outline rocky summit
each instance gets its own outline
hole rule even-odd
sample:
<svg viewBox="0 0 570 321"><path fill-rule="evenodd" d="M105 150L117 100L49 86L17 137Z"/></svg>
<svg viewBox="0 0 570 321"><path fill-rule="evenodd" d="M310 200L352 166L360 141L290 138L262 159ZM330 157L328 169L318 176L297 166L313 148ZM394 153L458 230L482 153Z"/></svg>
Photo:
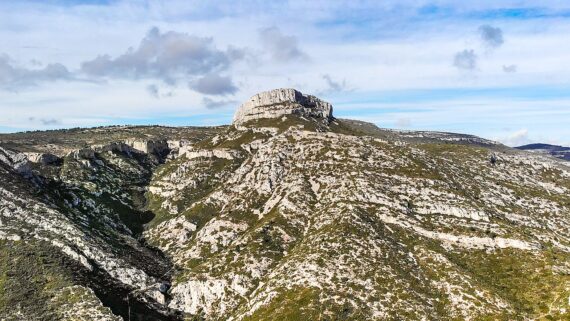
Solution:
<svg viewBox="0 0 570 321"><path fill-rule="evenodd" d="M257 94L238 108L232 126L209 127L116 126L0 135L0 320L532 320L570 320L570 163L547 155L513 149L489 140L463 134L388 130L360 121L333 118L331 104L292 89L280 89Z"/></svg>
<svg viewBox="0 0 570 321"><path fill-rule="evenodd" d="M236 125L244 124L252 120L268 118L278 118L282 116L294 114L305 117L321 119L328 122L332 119L332 105L312 95L305 95L294 89L277 89L259 93L253 96L247 101L239 107L235 114L233 123Z"/></svg>

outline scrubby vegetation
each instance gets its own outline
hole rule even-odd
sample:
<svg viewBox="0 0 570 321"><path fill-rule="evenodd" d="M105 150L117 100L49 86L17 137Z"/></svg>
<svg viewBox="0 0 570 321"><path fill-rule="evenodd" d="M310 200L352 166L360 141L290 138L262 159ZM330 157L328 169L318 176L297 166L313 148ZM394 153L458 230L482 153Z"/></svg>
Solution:
<svg viewBox="0 0 570 321"><path fill-rule="evenodd" d="M210 128L172 128L153 126L130 126L0 135L0 146L18 151L50 152L61 156L55 163L32 163L30 178L19 175L2 163L0 169L0 319L85 319L90 313L111 321L116 316L128 317L127 294L135 291L130 306L136 318L158 320L268 320L358 320L385 319L472 320L569 319L570 273L569 249L570 169L564 163L536 155L528 155L473 136L444 133L390 131L361 122L338 119L326 121L289 115L277 118L252 121L242 125ZM106 144L131 140L171 142L167 150L141 152ZM164 303L156 287L161 280L173 282ZM65 311L83 312L74 316Z"/></svg>

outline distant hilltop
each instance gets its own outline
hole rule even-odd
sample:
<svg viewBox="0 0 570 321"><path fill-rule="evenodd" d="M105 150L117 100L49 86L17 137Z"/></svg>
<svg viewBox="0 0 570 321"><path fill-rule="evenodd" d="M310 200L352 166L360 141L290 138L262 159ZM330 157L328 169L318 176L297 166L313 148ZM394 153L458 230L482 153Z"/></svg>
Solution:
<svg viewBox="0 0 570 321"><path fill-rule="evenodd" d="M249 122L248 121L265 118L278 118L284 115L293 114L297 114L302 116L321 119L328 122L333 119L332 112L332 105L312 95L306 95L292 88L282 88L259 93L253 96L239 107L234 116L233 124L238 125Z"/></svg>
<svg viewBox="0 0 570 321"><path fill-rule="evenodd" d="M524 150L536 153L547 154L555 157L561 159L565 160L570 161L570 147L566 147L562 146L539 143L534 144L530 144L522 146L516 147L515 148L520 150Z"/></svg>

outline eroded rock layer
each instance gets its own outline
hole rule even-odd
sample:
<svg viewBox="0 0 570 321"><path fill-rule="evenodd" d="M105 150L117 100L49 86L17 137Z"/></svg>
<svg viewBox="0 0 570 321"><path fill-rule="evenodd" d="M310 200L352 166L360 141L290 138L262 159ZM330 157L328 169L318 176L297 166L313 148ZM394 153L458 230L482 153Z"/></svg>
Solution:
<svg viewBox="0 0 570 321"><path fill-rule="evenodd" d="M311 118L316 118L328 121L332 119L332 105L314 96L309 95L305 95L294 89L277 89L259 93L253 96L239 107L234 116L234 124L238 125L253 120L268 118L278 118L284 115L295 114Z"/></svg>

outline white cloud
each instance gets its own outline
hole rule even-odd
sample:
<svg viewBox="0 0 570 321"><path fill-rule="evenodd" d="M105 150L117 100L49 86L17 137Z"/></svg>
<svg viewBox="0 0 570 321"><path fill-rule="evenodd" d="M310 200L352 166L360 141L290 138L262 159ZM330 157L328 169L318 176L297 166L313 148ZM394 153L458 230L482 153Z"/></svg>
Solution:
<svg viewBox="0 0 570 321"><path fill-rule="evenodd" d="M123 54L115 58L107 54L98 56L93 60L82 62L81 71L91 76L100 77L135 79L161 79L165 84L175 85L180 78L185 79L192 76L202 75L227 69L235 57L239 57L233 49L226 51L219 50L214 46L212 38L199 37L180 32L170 31L163 33L156 27L149 30L136 49L130 48Z"/></svg>
<svg viewBox="0 0 570 321"><path fill-rule="evenodd" d="M234 94L238 89L235 85L230 77L226 77L215 74L208 74L196 80L189 83L190 88L200 93L208 95L223 95Z"/></svg>
<svg viewBox="0 0 570 321"><path fill-rule="evenodd" d="M531 142L528 136L529 132L528 133L528 129L521 129L519 130L518 130L508 134L508 135L496 138L496 140L497 140L508 146L512 146L514 147L523 145L527 144Z"/></svg>
<svg viewBox="0 0 570 321"><path fill-rule="evenodd" d="M68 71L66 67L58 63L53 64L49 64L43 68L37 69L30 69L18 66L8 55L0 55L0 89L16 91L23 88L33 87L39 85L40 83L61 80L69 80L73 79L72 74Z"/></svg>
<svg viewBox="0 0 570 321"><path fill-rule="evenodd" d="M232 106L237 107L239 104L239 102L234 100L214 100L210 98L206 97L204 97L202 101L203 105L208 109L216 109L228 106Z"/></svg>
<svg viewBox="0 0 570 321"><path fill-rule="evenodd" d="M307 54L302 51L299 47L297 38L294 36L284 35L279 28L275 27L261 29L259 32L261 42L264 47L269 53L274 61L281 62L302 61L306 61L308 58Z"/></svg>
<svg viewBox="0 0 570 321"><path fill-rule="evenodd" d="M451 96L435 103L418 95L416 104L393 102L394 112L386 113L389 97L382 97L379 93L400 91L437 90L492 88L511 88L522 91L526 88L567 88L570 66L567 62L567 53L570 49L570 20L563 17L534 19L502 18L496 15L492 20L476 17L488 10L536 7L535 2L514 0L500 1L356 1L321 2L296 0L285 2L244 2L148 1L137 2L120 0L104 6L55 6L40 2L5 1L0 3L0 35L3 51L25 64L10 62L9 66L19 71L7 73L29 87L24 93L0 91L0 126L30 127L29 117L60 120L62 126L108 123L141 117L183 117L200 114L217 116L220 110L212 111L221 101L241 102L258 91L277 87L294 86L305 92L314 94L328 90L336 111L347 110L346 115L361 117L357 112L347 112L361 107L361 101L369 101L365 113L380 113L378 123L392 125L400 118L413 119L413 128L440 129L469 132L488 137L501 136L496 130L508 122L511 128L526 128L531 132L558 139L570 136L561 121L567 114L560 113L568 107L566 96L559 94L530 101L515 97L481 97L474 103L470 97ZM58 63L76 76L83 62L92 62L88 74L108 81L104 84L69 81L63 76L56 82L40 73L29 77L29 71L42 71L49 62ZM482 34L476 32L476 27L488 24L500 28L503 44L487 56L480 47ZM186 89L208 75L228 78L225 86L202 86L201 92L232 94L231 99L207 98L198 91ZM445 14L425 18L417 15L428 4L447 10ZM569 5L556 0L540 3L549 14ZM473 54L462 54L455 68L449 55L465 48L474 48ZM176 95L167 99L151 99L152 95L161 97L176 89ZM457 73L458 66L463 71L477 70L476 78L469 73ZM516 76L505 74L512 66L517 66ZM184 90L165 84L173 82L184 86ZM422 111L410 114L407 109L412 106ZM44 62L41 66L28 63L33 59ZM147 35L153 24L161 29ZM3 84L13 84L12 80L5 80Z"/></svg>

